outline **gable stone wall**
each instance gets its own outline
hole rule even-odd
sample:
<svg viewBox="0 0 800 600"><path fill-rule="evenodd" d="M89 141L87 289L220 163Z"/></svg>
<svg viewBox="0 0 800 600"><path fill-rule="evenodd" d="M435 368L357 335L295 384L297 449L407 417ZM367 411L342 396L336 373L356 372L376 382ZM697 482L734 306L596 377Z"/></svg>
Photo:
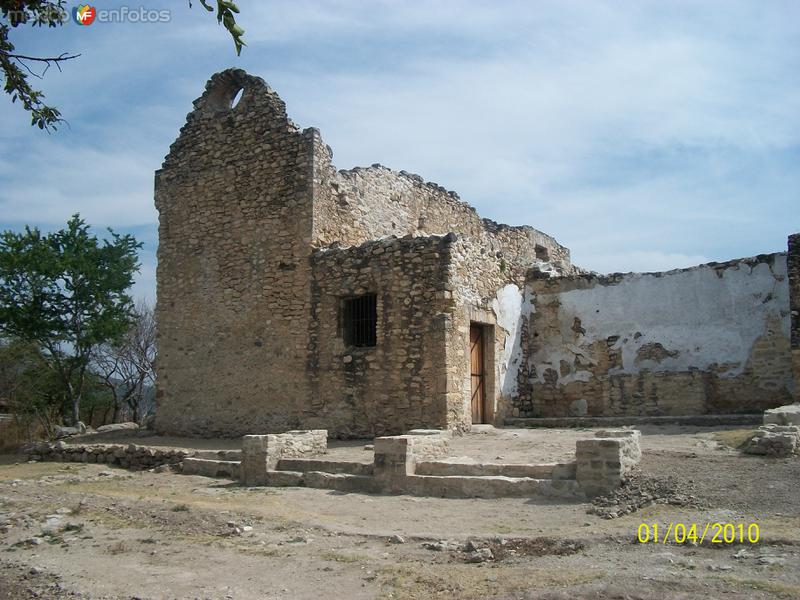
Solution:
<svg viewBox="0 0 800 600"><path fill-rule="evenodd" d="M159 212L159 236L157 286L158 357L157 428L161 433L229 436L260 431L280 431L294 428L311 393L305 372L307 354L311 269L308 261L312 238L312 138L290 123L282 100L260 79L236 70L215 74L198 100L155 179L155 202ZM230 108L234 93L243 87L243 95L235 108Z"/></svg>
<svg viewBox="0 0 800 600"><path fill-rule="evenodd" d="M287 117L284 102L260 79L234 69L212 76L156 176L156 205L159 211L158 301L159 343L157 428L163 433L198 435L234 435L323 426L336 436L377 435L419 427L468 428L469 374L468 337L469 319L493 319L498 287L513 282L520 289L527 270L534 262L553 272L574 273L568 250L546 235L530 227L510 227L482 219L453 193L410 174L378 166L337 172L331 163L331 152L316 129L299 130ZM341 329L342 300L366 290L379 294L379 340L375 349L345 348ZM499 327L492 354L502 361L508 330ZM499 361L494 374L500 378L507 367ZM235 107L231 100L240 89L243 95Z"/></svg>

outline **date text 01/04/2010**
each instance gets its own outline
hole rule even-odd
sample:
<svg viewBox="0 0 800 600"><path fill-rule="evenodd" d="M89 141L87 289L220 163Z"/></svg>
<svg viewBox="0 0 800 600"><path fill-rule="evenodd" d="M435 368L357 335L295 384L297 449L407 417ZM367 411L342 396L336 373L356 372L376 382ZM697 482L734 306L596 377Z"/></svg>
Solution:
<svg viewBox="0 0 800 600"><path fill-rule="evenodd" d="M705 523L670 523L662 527L657 523L642 523L637 530L637 539L639 543L664 543L673 542L679 544L688 543L701 544L705 542L714 544L757 543L760 539L760 529L758 523L742 524L709 522Z"/></svg>

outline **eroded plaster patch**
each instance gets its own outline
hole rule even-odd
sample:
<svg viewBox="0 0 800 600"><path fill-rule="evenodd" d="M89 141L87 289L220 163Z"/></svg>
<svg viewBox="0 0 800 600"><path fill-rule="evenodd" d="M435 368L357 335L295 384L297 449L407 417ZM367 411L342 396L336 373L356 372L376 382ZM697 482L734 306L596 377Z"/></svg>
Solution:
<svg viewBox="0 0 800 600"><path fill-rule="evenodd" d="M613 284L596 283L592 286L558 293L540 293L535 300L539 313L547 313L548 327L540 329L539 349L532 358L538 380L544 382L545 372L551 368L561 372L557 382L562 385L575 381L587 381L595 376L594 365L600 347L619 354L622 363L610 366L606 374L636 374L643 370L670 372L715 368L721 377L734 377L742 373L757 339L765 334L770 323L780 322L780 335L789 337L789 297L786 256L778 254L772 263L760 262L754 265L744 262L722 269L704 265L692 269L659 274L629 274ZM563 375L563 363L573 365L573 371Z"/></svg>
<svg viewBox="0 0 800 600"><path fill-rule="evenodd" d="M523 293L517 285L509 284L499 290L495 298L492 302L492 308L495 314L497 324L505 334L505 340L499 358L499 378L501 394L505 396L517 395L517 377L522 359L521 336L521 329L522 319L529 317L531 310L531 294Z"/></svg>

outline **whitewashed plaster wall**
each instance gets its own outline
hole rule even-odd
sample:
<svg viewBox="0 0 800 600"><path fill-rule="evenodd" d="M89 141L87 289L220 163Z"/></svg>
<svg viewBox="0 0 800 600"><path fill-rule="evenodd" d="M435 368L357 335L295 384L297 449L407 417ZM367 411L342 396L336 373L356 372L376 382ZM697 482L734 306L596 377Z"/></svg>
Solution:
<svg viewBox="0 0 800 600"><path fill-rule="evenodd" d="M504 340L501 351L497 353L497 359L498 391L502 396L509 397L516 395L518 391L518 375L523 355L521 340L522 319L529 317L531 309L530 293L523 293L517 285L511 284L505 286L499 290L491 305L495 315L497 326L501 328Z"/></svg>
<svg viewBox="0 0 800 600"><path fill-rule="evenodd" d="M532 359L540 382L547 368L558 369L562 361L575 366L575 356L584 357L585 368L578 367L558 379L560 384L592 378L592 343L613 339L610 349L621 351L622 366L610 370L608 374L635 374L644 369L655 371L687 371L693 368L704 370L713 365L725 365L719 376L736 376L744 370L754 342L777 322L781 336L788 338L790 334L788 280L785 254L778 254L772 264L761 262L754 265L739 262L721 270L711 265L702 265L691 269L652 274L633 273L624 275L614 285L601 283L554 294L541 293L536 296L535 307L557 303L558 327L545 330Z"/></svg>

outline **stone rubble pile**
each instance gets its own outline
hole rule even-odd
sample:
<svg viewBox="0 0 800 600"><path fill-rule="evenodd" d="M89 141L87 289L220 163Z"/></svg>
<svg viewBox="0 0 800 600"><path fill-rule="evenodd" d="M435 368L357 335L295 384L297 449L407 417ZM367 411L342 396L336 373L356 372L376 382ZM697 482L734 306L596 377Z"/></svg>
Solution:
<svg viewBox="0 0 800 600"><path fill-rule="evenodd" d="M585 548L585 544L579 540L548 538L550 537L522 538L508 538L497 537L488 539L471 539L464 542L453 540L426 541L421 544L422 548L437 552L449 552L455 557L467 563L497 562L524 556L546 556L551 555L562 556L574 554Z"/></svg>
<svg viewBox="0 0 800 600"><path fill-rule="evenodd" d="M692 507L700 507L704 504L697 496L695 491L688 482L679 481L672 477L662 478L647 476L639 472L633 472L626 477L619 488L601 496L595 497L586 513L597 515L603 518L610 519L633 513L640 508L654 504L667 504L675 506Z"/></svg>

